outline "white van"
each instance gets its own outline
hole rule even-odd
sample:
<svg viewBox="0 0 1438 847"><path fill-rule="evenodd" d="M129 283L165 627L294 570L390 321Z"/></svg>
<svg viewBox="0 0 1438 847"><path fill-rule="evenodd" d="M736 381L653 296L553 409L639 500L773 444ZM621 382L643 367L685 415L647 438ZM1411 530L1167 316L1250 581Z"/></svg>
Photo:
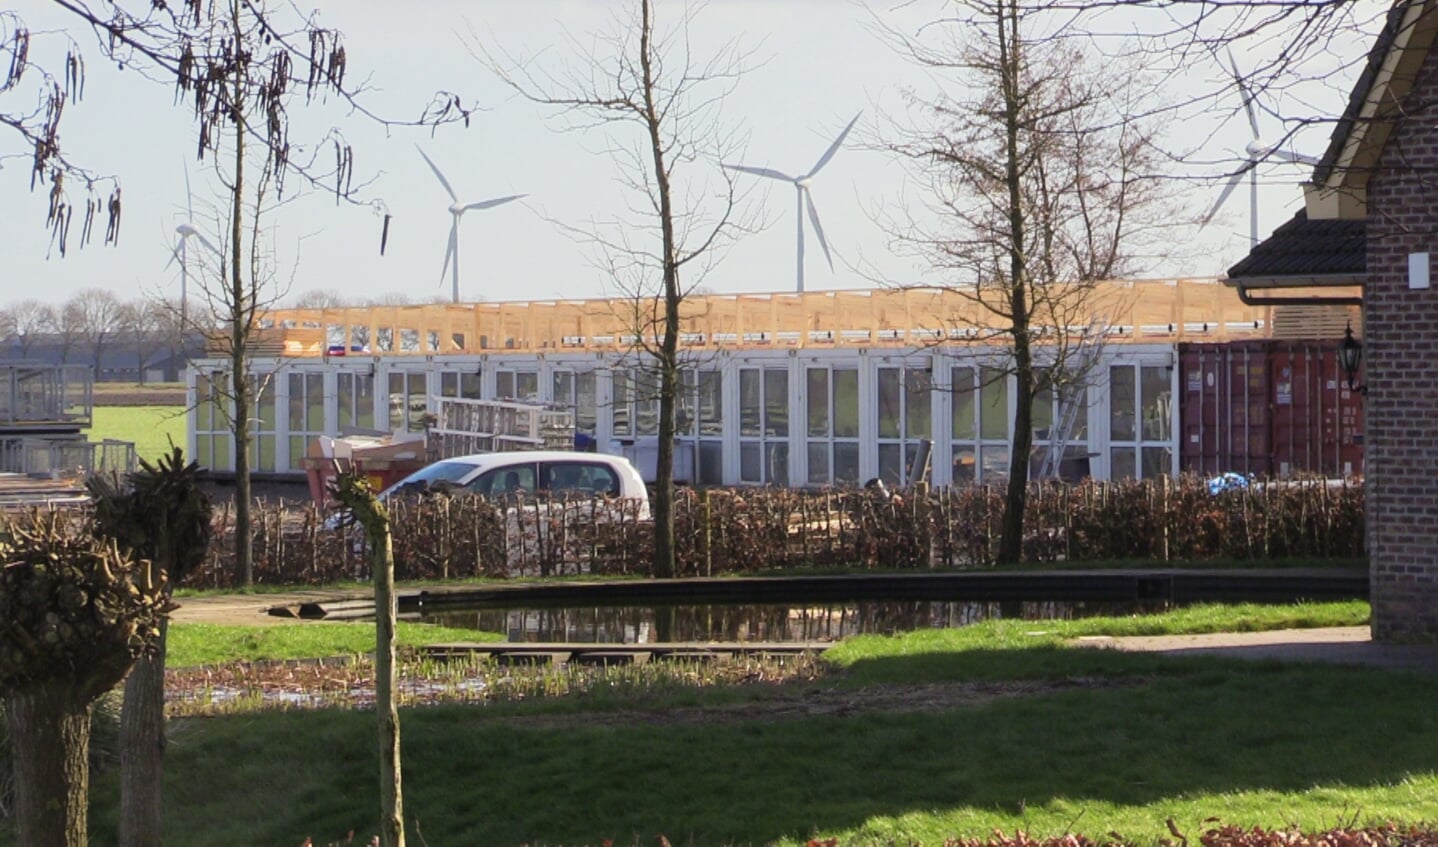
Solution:
<svg viewBox="0 0 1438 847"><path fill-rule="evenodd" d="M517 451L475 454L438 461L410 474L379 494L381 500L402 490L441 488L457 493L465 492L495 498L542 494L559 495L593 495L631 500L640 506L640 519L649 518L649 504L647 490L639 472L627 459L615 455L561 451Z"/></svg>
<svg viewBox="0 0 1438 847"><path fill-rule="evenodd" d="M565 451L518 451L475 454L438 461L413 473L378 494L380 499L437 491L460 495L471 493L499 502L505 516L505 550L513 576L528 575L544 550L551 556L558 550L575 573L585 570L588 544L577 538L575 549L569 551L563 528L574 520L605 524L630 520L645 522L651 519L647 489L637 469L625 458L613 455ZM335 514L326 523L327 528L338 528L344 521L344 514ZM556 507L572 514L572 519L554 521ZM547 527L545 543L541 544L536 527L541 524Z"/></svg>

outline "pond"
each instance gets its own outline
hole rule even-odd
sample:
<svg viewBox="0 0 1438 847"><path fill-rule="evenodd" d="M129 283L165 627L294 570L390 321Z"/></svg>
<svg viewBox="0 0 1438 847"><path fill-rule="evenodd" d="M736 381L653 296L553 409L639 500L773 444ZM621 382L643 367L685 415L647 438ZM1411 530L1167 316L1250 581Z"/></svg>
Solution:
<svg viewBox="0 0 1438 847"><path fill-rule="evenodd" d="M923 629L959 627L997 618L1042 621L1155 612L1173 607L1165 601L1111 602L1012 601L1006 602L877 600L838 603L780 604L713 604L516 609L435 607L418 613L419 621L504 634L509 642L650 644L700 642L828 642L859 634L891 634Z"/></svg>

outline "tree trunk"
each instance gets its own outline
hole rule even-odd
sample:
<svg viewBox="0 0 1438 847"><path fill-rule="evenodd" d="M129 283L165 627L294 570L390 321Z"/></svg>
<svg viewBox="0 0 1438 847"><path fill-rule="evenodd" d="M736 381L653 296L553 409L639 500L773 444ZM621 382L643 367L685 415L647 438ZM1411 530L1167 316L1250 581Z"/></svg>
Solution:
<svg viewBox="0 0 1438 847"><path fill-rule="evenodd" d="M247 342L250 332L250 308L242 271L244 163L247 125L244 115L244 70L237 64L233 116L235 145L234 154L234 179L231 191L232 198L230 292L230 360L235 413L232 429L235 454L236 564L241 585L249 588L254 582L251 531L251 486L249 452L250 417L247 364ZM243 43L239 3L230 6L235 43Z"/></svg>
<svg viewBox="0 0 1438 847"><path fill-rule="evenodd" d="M6 702L15 790L15 827L17 847L87 847L88 753L92 700L81 696L70 680L51 680L7 693Z"/></svg>
<svg viewBox="0 0 1438 847"><path fill-rule="evenodd" d="M157 651L153 656L143 656L132 669L125 684L120 726L121 782L119 847L157 847L161 844L163 759L165 747L164 694L165 658L168 618L163 618L160 623Z"/></svg>
<svg viewBox="0 0 1438 847"><path fill-rule="evenodd" d="M673 477L676 399L677 395L679 311L682 300L679 279L678 249L674 225L669 170L664 157L665 145L660 136L662 118L656 100L656 86L652 56L653 20L651 2L644 0L641 4L641 23L639 56L642 72L645 115L659 204L663 257L663 330L657 358L660 370L660 406L659 437L653 510L655 540L653 570L655 578L672 577L675 572L673 493Z"/></svg>
<svg viewBox="0 0 1438 847"><path fill-rule="evenodd" d="M1010 329L1013 339L1014 372L1016 377L1016 406L1011 439L1012 448L998 558L999 563L1014 563L1021 560L1028 471L1028 455L1032 442L1032 411L1033 389L1028 292L1027 220L1023 198L1023 169L1020 133L1025 92L1021 91L1023 60L1018 33L1019 12L1015 0L1006 0L998 6L997 46L1002 76L1001 89L1005 112L1006 155L1005 170L1008 193L1008 270Z"/></svg>
<svg viewBox="0 0 1438 847"><path fill-rule="evenodd" d="M380 835L382 847L405 847L402 794L401 735L396 693L395 634L397 614L397 599L394 587L394 564L391 533L387 523L371 540L371 564L375 577L375 598L377 633L376 666L376 706L380 761L381 816Z"/></svg>

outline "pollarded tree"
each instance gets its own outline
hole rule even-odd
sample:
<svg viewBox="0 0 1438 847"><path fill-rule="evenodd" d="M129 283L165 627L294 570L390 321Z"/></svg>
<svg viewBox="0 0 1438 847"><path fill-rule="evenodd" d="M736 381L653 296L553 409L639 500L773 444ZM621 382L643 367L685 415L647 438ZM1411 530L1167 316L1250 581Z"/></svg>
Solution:
<svg viewBox="0 0 1438 847"><path fill-rule="evenodd" d="M1104 316L1115 305L1098 302L1095 283L1127 275L1135 257L1155 248L1166 230L1183 223L1160 179L1163 155L1156 143L1161 127L1136 98L1138 74L1116 62L1100 65L1084 54L1085 41L1039 29L1050 19L1017 0L971 0L953 6L956 14L924 32L925 40L895 36L899 48L926 67L954 77L953 93L911 100L910 120L889 147L905 158L930 199L927 219L906 216L892 228L897 247L925 261L944 287L964 297L983 316L975 341L1003 351L991 364L992 379L1013 379L1015 399L1000 561L1013 562L1022 556L1023 522L1033 445L1035 398L1050 391L1073 402L1088 375L1079 342L1085 329L1105 330Z"/></svg>
<svg viewBox="0 0 1438 847"><path fill-rule="evenodd" d="M95 505L94 520L99 533L111 539L140 564L142 584L158 585L166 607L170 606L173 587L202 562L207 553L212 527L212 505L199 483L200 468L194 463L185 463L180 448L176 447L153 464L141 459L140 468L122 480L99 475L87 479L87 489ZM161 814L163 755L165 746L164 681L168 619L160 619L154 650L141 658L126 679L121 717L121 777L122 785L120 835L121 847L150 847L161 844Z"/></svg>
<svg viewBox="0 0 1438 847"><path fill-rule="evenodd" d="M95 700L120 682L137 657L153 652L167 604L164 585L121 553L114 543L99 536L77 512L33 511L0 519L0 618L7 622L0 632L0 691L5 699L15 780L16 844L83 847L87 844L88 752L91 714Z"/></svg>
<svg viewBox="0 0 1438 847"><path fill-rule="evenodd" d="M375 585L376 630L375 683L378 746L379 750L381 801L380 844L384 847L405 847L402 787L401 734L398 705L396 645L397 598L394 581L394 563L390 515L365 477L357 473L340 473L338 471L329 492L350 519L363 528L367 554Z"/></svg>
<svg viewBox="0 0 1438 847"><path fill-rule="evenodd" d="M735 184L719 163L731 151L734 135L723 126L719 107L741 77L744 55L732 43L706 59L691 52L694 7L678 2L677 25L664 30L656 24L656 0L637 0L609 37L598 39L566 74L546 73L492 49L484 51L487 64L509 85L531 101L560 110L569 129L603 132L626 187L638 197L629 209L644 210L604 228L579 234L598 251L597 263L625 293L641 368L653 374L659 403L658 447L653 515L655 520L654 575L662 577L674 574L674 447L683 355L679 342L683 301L703 277L703 269L734 236L748 227L736 211Z"/></svg>

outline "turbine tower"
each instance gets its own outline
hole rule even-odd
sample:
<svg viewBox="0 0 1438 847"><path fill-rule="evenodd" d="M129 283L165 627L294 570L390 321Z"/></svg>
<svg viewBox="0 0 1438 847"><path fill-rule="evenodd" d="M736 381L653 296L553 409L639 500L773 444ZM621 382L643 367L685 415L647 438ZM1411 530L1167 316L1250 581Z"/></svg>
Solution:
<svg viewBox="0 0 1438 847"><path fill-rule="evenodd" d="M1319 159L1276 146L1268 146L1262 140L1254 106L1255 95L1244 82L1230 50L1228 57L1235 83L1239 90L1252 132L1252 138L1245 149L1246 162L1228 181L1215 204L1200 221L1200 229L1208 224L1247 174L1250 188L1250 248L1259 244L1258 218L1258 166L1267 160L1315 166Z"/></svg>
<svg viewBox="0 0 1438 847"><path fill-rule="evenodd" d="M804 282L804 220L806 208L808 217L831 270L833 270L832 257L810 191L811 180L833 157L859 118L861 112L848 124L808 172L798 176L793 176L773 169L734 164L722 164L727 169L791 183L796 188L797 268L797 291L802 293L805 289Z"/></svg>
<svg viewBox="0 0 1438 847"><path fill-rule="evenodd" d="M166 270L178 260L181 270L180 315L182 328L188 325L188 311L187 307L188 281L187 244L190 238L196 238L218 258L222 258L219 251L194 225L192 194L187 166L185 170L187 210L187 218L176 227L178 239L172 250L170 259L165 265Z"/></svg>
<svg viewBox="0 0 1438 847"><path fill-rule="evenodd" d="M488 209L525 197L525 194L507 196L465 204L461 204L450 183L434 162L416 145L421 155L432 170L450 197L452 202L448 209L452 216L452 220L441 278L450 267L452 262L452 297L454 303L460 303L459 262L459 242L458 235L460 219L466 211Z"/></svg>

